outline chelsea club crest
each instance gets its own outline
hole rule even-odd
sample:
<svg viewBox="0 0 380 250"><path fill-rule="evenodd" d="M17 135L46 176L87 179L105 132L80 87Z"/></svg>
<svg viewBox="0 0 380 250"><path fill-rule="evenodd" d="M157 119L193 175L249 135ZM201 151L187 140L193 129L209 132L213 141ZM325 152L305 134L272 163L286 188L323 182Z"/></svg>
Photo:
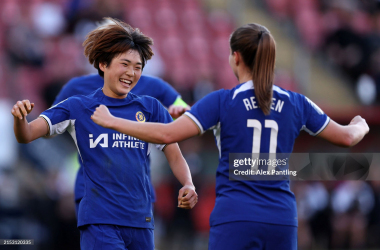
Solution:
<svg viewBox="0 0 380 250"><path fill-rule="evenodd" d="M140 111L139 110L136 114L136 120L139 122L145 122L145 115Z"/></svg>

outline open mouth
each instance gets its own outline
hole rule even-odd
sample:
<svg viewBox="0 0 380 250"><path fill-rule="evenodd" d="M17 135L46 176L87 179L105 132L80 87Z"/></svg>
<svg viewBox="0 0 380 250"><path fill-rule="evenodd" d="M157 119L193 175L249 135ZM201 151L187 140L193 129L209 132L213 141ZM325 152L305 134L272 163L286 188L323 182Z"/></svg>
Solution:
<svg viewBox="0 0 380 250"><path fill-rule="evenodd" d="M119 81L120 82L121 82L123 86L127 87L131 87L129 86L133 83L132 82L131 80L128 80L120 78Z"/></svg>

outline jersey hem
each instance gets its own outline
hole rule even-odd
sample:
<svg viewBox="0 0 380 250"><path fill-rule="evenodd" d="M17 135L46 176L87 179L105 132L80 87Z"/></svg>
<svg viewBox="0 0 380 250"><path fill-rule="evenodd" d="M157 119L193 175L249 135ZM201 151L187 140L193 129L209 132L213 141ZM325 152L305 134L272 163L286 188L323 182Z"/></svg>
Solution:
<svg viewBox="0 0 380 250"><path fill-rule="evenodd" d="M83 226L90 225L100 224L105 225L103 224L110 225L120 226L136 228L149 229L154 229L154 225L152 226L141 226L133 224L116 224L112 222L95 222L93 223L89 222L85 222L77 225L78 228Z"/></svg>
<svg viewBox="0 0 380 250"><path fill-rule="evenodd" d="M217 222L211 222L210 220L210 226L216 226L222 224L233 222L242 221L250 221L262 223L277 225L281 225L298 227L298 221L297 223L291 222L276 222L276 223L265 221L258 219L251 218L237 219L231 219L225 218L224 220L220 220Z"/></svg>

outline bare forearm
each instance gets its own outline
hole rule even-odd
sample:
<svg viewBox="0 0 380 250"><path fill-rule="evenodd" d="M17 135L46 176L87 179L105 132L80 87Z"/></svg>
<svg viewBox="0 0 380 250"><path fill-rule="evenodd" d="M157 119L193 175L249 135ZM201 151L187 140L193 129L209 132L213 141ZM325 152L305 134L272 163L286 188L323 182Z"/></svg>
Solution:
<svg viewBox="0 0 380 250"><path fill-rule="evenodd" d="M172 123L166 124L146 122L144 123L136 122L115 117L111 115L107 107L103 105L99 105L91 117L94 122L101 126L112 129L117 131L137 138L147 142L159 144L169 144L174 142L178 142L199 134L199 130L193 121L186 117L182 116Z"/></svg>
<svg viewBox="0 0 380 250"><path fill-rule="evenodd" d="M184 158L181 155L181 159L178 159L170 164L171 169L173 172L173 173L177 179L183 186L188 185L193 185L191 174L188 166Z"/></svg>
<svg viewBox="0 0 380 250"><path fill-rule="evenodd" d="M338 146L345 147L351 147L355 145L361 141L365 135L369 132L369 128L366 122L360 116L356 116L349 125L343 126L339 124L332 120L329 123L326 127L318 136Z"/></svg>
<svg viewBox="0 0 380 250"><path fill-rule="evenodd" d="M31 140L31 131L30 126L27 120L26 121L26 117L23 119L22 120L18 118L14 117L14 130L15 136L16 138L19 143L29 143Z"/></svg>
<svg viewBox="0 0 380 250"><path fill-rule="evenodd" d="M141 140L153 143L160 144L167 144L165 138L166 131L165 124L153 123L148 122L146 123L140 123L127 120L120 118L114 118L113 122L111 123L110 128L124 134L131 135Z"/></svg>
<svg viewBox="0 0 380 250"><path fill-rule="evenodd" d="M187 163L182 155L182 154L177 143L173 143L166 146L164 153L169 163L171 169L173 173L177 179L183 186L188 185L193 185L192 180L191 174Z"/></svg>

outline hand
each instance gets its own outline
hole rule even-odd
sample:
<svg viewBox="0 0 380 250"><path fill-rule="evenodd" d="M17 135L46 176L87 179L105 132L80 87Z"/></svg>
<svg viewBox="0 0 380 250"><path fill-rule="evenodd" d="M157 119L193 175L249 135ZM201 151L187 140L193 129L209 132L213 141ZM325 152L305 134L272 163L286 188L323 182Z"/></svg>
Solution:
<svg viewBox="0 0 380 250"><path fill-rule="evenodd" d="M28 100L25 100L21 101L17 101L17 102L13 107L11 111L11 112L13 116L20 119L21 120L25 117L32 111L34 107L34 103L30 103L30 101Z"/></svg>
<svg viewBox="0 0 380 250"><path fill-rule="evenodd" d="M196 192L195 193L195 189L194 185L190 184L192 185L186 185L179 190L178 203L178 207L185 209L191 209L195 206L198 201L198 196Z"/></svg>
<svg viewBox="0 0 380 250"><path fill-rule="evenodd" d="M362 126L365 130L365 134L366 134L370 131L369 130L368 124L367 124L365 119L364 119L359 115L358 115L354 117L351 121L349 125L358 125Z"/></svg>
<svg viewBox="0 0 380 250"><path fill-rule="evenodd" d="M173 119L175 119L179 117L185 112L191 109L190 108L189 106L185 107L176 105L171 105L168 110L169 114L171 115Z"/></svg>
<svg viewBox="0 0 380 250"><path fill-rule="evenodd" d="M104 105L100 105L100 106L96 108L91 118L95 123L101 126L106 128L110 128L112 124L112 122L115 117L109 112L108 108Z"/></svg>

